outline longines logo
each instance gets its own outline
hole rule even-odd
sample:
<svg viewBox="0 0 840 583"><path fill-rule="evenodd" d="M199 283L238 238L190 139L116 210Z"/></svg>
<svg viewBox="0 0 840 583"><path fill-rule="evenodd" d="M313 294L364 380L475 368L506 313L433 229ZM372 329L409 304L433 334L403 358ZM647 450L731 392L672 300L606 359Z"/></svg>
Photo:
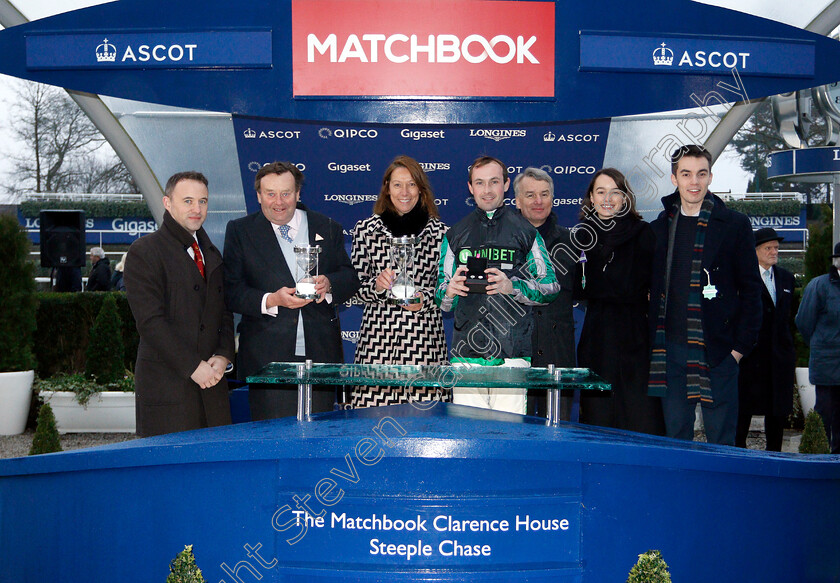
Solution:
<svg viewBox="0 0 840 583"><path fill-rule="evenodd" d="M421 168L426 172L433 172L437 170L450 170L450 163L424 162L420 162Z"/></svg>
<svg viewBox="0 0 840 583"><path fill-rule="evenodd" d="M357 345L359 338L359 330L353 331L341 331L342 340L350 342Z"/></svg>
<svg viewBox="0 0 840 583"><path fill-rule="evenodd" d="M471 137L482 137L491 139L497 142L507 139L512 138L526 137L528 131L523 129L519 130L486 129L485 129L471 129L469 135Z"/></svg>
<svg viewBox="0 0 840 583"><path fill-rule="evenodd" d="M284 131L280 130L270 130L268 131L262 130L258 133L251 128L249 128L243 132L244 137L248 139L253 139L257 138L262 139L298 139L300 136L300 130L294 130L296 131L288 130Z"/></svg>
<svg viewBox="0 0 840 583"><path fill-rule="evenodd" d="M247 166L249 170L254 173L258 172L262 167L270 163L271 162L262 163L255 161L250 161ZM302 172L306 172L306 165L303 163L295 163L294 165Z"/></svg>
<svg viewBox="0 0 840 583"><path fill-rule="evenodd" d="M375 129L365 129L343 128L332 129L324 127L319 129L318 134L322 139L334 138L343 139L361 138L362 139L375 139L378 135L378 131Z"/></svg>
<svg viewBox="0 0 840 583"><path fill-rule="evenodd" d="M334 195L325 194L323 199L327 202L338 202L352 206L364 202L374 202L378 199L378 195L370 194L354 194L346 195L332 194Z"/></svg>

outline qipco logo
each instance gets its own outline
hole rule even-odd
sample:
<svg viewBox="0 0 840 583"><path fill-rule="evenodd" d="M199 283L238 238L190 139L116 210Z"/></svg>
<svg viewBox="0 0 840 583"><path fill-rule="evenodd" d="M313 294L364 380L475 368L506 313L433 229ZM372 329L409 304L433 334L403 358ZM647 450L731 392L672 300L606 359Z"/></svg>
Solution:
<svg viewBox="0 0 840 583"><path fill-rule="evenodd" d="M335 138L338 139L374 139L378 137L378 131L374 129L338 128L334 129L326 128L321 128L318 132L319 137L323 139Z"/></svg>

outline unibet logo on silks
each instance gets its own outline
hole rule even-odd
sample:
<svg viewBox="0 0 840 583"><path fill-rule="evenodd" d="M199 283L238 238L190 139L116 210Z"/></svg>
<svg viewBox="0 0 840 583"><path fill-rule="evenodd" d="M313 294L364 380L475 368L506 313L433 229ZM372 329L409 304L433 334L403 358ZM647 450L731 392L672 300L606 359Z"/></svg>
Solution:
<svg viewBox="0 0 840 583"><path fill-rule="evenodd" d="M508 263L513 263L516 249L508 248L504 248L484 247L486 248L475 249L463 248L458 255L458 262L461 264L466 264L468 258L472 256L484 257L489 261Z"/></svg>

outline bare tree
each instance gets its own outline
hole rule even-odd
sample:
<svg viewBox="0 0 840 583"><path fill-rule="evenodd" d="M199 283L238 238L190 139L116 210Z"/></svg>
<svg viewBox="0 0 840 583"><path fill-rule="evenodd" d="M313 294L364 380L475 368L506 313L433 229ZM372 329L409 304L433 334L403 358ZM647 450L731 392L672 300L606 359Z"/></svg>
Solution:
<svg viewBox="0 0 840 583"><path fill-rule="evenodd" d="M799 191L816 200L823 199L826 191L824 185L812 183L800 183L768 179L767 167L768 155L773 151L788 149L775 127L770 102L764 101L750 119L732 139L731 144L741 157L740 163L742 168L754 176L747 187L747 192L790 191ZM809 138L817 140L824 128L824 123L819 120L810 127Z"/></svg>
<svg viewBox="0 0 840 583"><path fill-rule="evenodd" d="M10 192L137 192L136 186L122 163L90 120L62 89L51 86L22 81L16 85L15 99L10 108L11 114L10 125L17 142L16 150L7 154L14 164L10 174L11 182L5 186Z"/></svg>

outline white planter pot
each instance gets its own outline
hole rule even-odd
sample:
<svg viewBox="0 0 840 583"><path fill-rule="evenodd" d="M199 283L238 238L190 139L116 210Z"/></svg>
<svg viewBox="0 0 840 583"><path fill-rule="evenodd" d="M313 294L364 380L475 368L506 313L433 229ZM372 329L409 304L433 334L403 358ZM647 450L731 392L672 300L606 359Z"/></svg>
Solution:
<svg viewBox="0 0 840 583"><path fill-rule="evenodd" d="M797 389L798 389L803 416L807 416L810 411L814 409L816 397L815 394L815 386L809 383L809 369L806 367L797 367L795 370Z"/></svg>
<svg viewBox="0 0 840 583"><path fill-rule="evenodd" d="M135 408L135 394L131 392L103 392L91 397L86 407L79 405L73 392L57 391L40 391L41 396L45 402L49 402L55 415L59 433L83 433L87 432L104 433L134 433L136 429Z"/></svg>
<svg viewBox="0 0 840 583"><path fill-rule="evenodd" d="M6 372L0 373L0 435L17 435L22 433L25 429L31 402L32 394L31 388L34 378L34 370L16 372Z"/></svg>

